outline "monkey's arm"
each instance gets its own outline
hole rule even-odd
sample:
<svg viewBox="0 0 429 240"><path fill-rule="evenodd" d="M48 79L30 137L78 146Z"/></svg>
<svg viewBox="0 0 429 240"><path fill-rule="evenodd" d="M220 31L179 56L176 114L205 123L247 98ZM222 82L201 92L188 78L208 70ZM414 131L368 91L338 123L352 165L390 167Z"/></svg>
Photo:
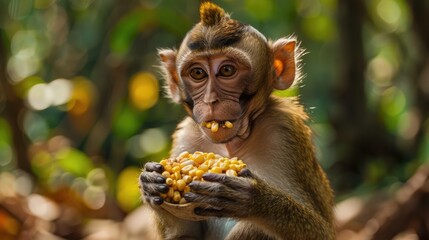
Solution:
<svg viewBox="0 0 429 240"><path fill-rule="evenodd" d="M323 219L314 209L290 196L286 193L269 186L266 182L255 176L248 170L240 173L243 177L230 177L219 174L206 174L203 176L206 182L194 182L190 184L192 191L184 197L189 201L209 203L213 208L201 209L197 209L197 215L238 218L252 224L239 224L232 230L227 239L243 239L243 234L248 236L250 231L265 232L268 236L280 238L293 239L334 239L334 235L332 227L328 220ZM249 226L259 226L259 229L252 230ZM246 226L248 230L243 230Z"/></svg>

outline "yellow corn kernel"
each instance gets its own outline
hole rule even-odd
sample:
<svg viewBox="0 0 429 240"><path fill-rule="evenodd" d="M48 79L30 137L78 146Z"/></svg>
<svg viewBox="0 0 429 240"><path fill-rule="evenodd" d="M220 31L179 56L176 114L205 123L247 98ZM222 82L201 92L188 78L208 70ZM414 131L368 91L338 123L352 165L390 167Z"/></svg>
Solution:
<svg viewBox="0 0 429 240"><path fill-rule="evenodd" d="M211 126L211 132L215 133L216 132L218 131L219 127L219 123L215 122L213 122Z"/></svg>
<svg viewBox="0 0 429 240"><path fill-rule="evenodd" d="M238 169L236 164L230 164L229 167L229 169L236 171L238 170L236 169Z"/></svg>
<svg viewBox="0 0 429 240"><path fill-rule="evenodd" d="M194 163L201 164L204 162L204 156L200 154L196 155L194 153L194 158L192 159L196 162Z"/></svg>
<svg viewBox="0 0 429 240"><path fill-rule="evenodd" d="M205 172L202 170L198 169L195 174L195 177L199 178L203 177L202 176Z"/></svg>
<svg viewBox="0 0 429 240"><path fill-rule="evenodd" d="M207 159L211 159L215 158L215 154L211 152L207 154Z"/></svg>
<svg viewBox="0 0 429 240"><path fill-rule="evenodd" d="M178 191L174 191L173 197L173 201L175 202L179 202L181 198L180 192Z"/></svg>
<svg viewBox="0 0 429 240"><path fill-rule="evenodd" d="M185 198L181 198L179 202L179 204L183 204L187 203L186 199Z"/></svg>
<svg viewBox="0 0 429 240"><path fill-rule="evenodd" d="M189 156L189 152L187 151L185 151L181 153L178 157L180 159L187 158Z"/></svg>
<svg viewBox="0 0 429 240"><path fill-rule="evenodd" d="M203 164L199 166L198 169L203 170L201 171L207 172L209 170L209 166L205 164Z"/></svg>
<svg viewBox="0 0 429 240"><path fill-rule="evenodd" d="M201 179L201 177L195 176L194 176L192 180L193 181L200 181Z"/></svg>
<svg viewBox="0 0 429 240"><path fill-rule="evenodd" d="M174 196L174 189L173 188L169 188L169 190L167 194L168 197L171 198Z"/></svg>
<svg viewBox="0 0 429 240"><path fill-rule="evenodd" d="M166 180L166 184L170 186L172 186L174 182L175 181L171 178L167 178Z"/></svg>
<svg viewBox="0 0 429 240"><path fill-rule="evenodd" d="M182 191L183 191L186 185L186 184L185 180L181 179L180 179L178 180L177 181L177 190Z"/></svg>
<svg viewBox="0 0 429 240"><path fill-rule="evenodd" d="M206 164L210 167L208 168L212 167L213 167L213 166L216 161L213 159L208 160L205 164Z"/></svg>
<svg viewBox="0 0 429 240"><path fill-rule="evenodd" d="M237 176L237 172L235 170L229 169L227 170L226 171L226 175L232 177L236 177Z"/></svg>
<svg viewBox="0 0 429 240"><path fill-rule="evenodd" d="M186 185L183 191L185 193L192 191L191 190L189 186L187 185Z"/></svg>
<svg viewBox="0 0 429 240"><path fill-rule="evenodd" d="M179 164L178 166L174 166L172 169L172 172L180 172L181 168Z"/></svg>
<svg viewBox="0 0 429 240"><path fill-rule="evenodd" d="M220 167L213 167L213 168L209 170L209 172L214 173L218 173L218 174L222 173L222 168Z"/></svg>
<svg viewBox="0 0 429 240"><path fill-rule="evenodd" d="M161 159L160 164L165 167L167 164L167 160L165 159L163 160L162 161Z"/></svg>
<svg viewBox="0 0 429 240"><path fill-rule="evenodd" d="M196 171L199 169L196 168L194 168L190 170L188 174L190 177L194 177L196 173Z"/></svg>
<svg viewBox="0 0 429 240"><path fill-rule="evenodd" d="M230 129L234 126L233 125L231 122L227 121L223 124L228 128Z"/></svg>
<svg viewBox="0 0 429 240"><path fill-rule="evenodd" d="M191 170L195 167L192 165L188 165L186 166L181 169L181 173L184 174L188 174L190 170Z"/></svg>
<svg viewBox="0 0 429 240"><path fill-rule="evenodd" d="M187 159L187 160L180 163L180 167L183 168L183 167L191 165L191 166L195 165L195 161L191 159Z"/></svg>
<svg viewBox="0 0 429 240"><path fill-rule="evenodd" d="M214 167L219 167L220 165L223 161L220 157L219 159L215 159L212 165Z"/></svg>
<svg viewBox="0 0 429 240"><path fill-rule="evenodd" d="M212 122L207 122L206 124L205 122L205 127L209 129L212 127Z"/></svg>
<svg viewBox="0 0 429 240"><path fill-rule="evenodd" d="M170 172L172 172L172 166L168 164L169 165L164 166L164 170Z"/></svg>
<svg viewBox="0 0 429 240"><path fill-rule="evenodd" d="M175 172L174 175L176 180L178 180L182 178L181 173L179 172Z"/></svg>
<svg viewBox="0 0 429 240"><path fill-rule="evenodd" d="M189 175L184 175L182 178L187 184L191 182L192 181L192 177Z"/></svg>
<svg viewBox="0 0 429 240"><path fill-rule="evenodd" d="M165 170L162 174L162 176L164 176L166 178L170 178L170 172L166 171Z"/></svg>
<svg viewBox="0 0 429 240"><path fill-rule="evenodd" d="M178 186L177 185L177 180L173 180L173 184L172 184L171 188L173 188L173 190L177 190Z"/></svg>
<svg viewBox="0 0 429 240"><path fill-rule="evenodd" d="M225 162L227 163L224 163L220 164L220 166L224 172L225 171L228 170L230 168L229 165L230 167L229 163Z"/></svg>

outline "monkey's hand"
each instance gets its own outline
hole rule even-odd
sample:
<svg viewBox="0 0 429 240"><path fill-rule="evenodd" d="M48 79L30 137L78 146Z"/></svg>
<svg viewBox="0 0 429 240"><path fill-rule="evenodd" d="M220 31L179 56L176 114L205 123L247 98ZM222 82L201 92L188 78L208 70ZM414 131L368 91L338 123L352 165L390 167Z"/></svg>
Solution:
<svg viewBox="0 0 429 240"><path fill-rule="evenodd" d="M169 188L165 182L166 179L161 175L164 169L162 165L158 163L154 162L149 162L145 164L144 169L140 175L139 180L140 188L143 200L153 207L159 206L163 203L163 199L160 195L160 193L168 193Z"/></svg>
<svg viewBox="0 0 429 240"><path fill-rule="evenodd" d="M238 177L231 177L224 174L219 174L207 173L203 175L204 181L195 181L190 183L191 192L186 193L184 197L189 202L197 203L202 205L205 207L199 208L200 207L195 208L195 214L202 216L229 217L241 218L250 216L252 213L248 210L253 209L254 202L255 186L259 180L248 170L248 169L244 169L239 172Z"/></svg>

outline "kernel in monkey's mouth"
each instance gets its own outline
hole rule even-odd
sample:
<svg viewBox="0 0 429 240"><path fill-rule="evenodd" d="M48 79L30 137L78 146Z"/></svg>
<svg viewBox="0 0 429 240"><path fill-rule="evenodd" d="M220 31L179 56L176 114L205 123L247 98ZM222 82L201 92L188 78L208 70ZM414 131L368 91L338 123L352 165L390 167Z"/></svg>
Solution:
<svg viewBox="0 0 429 240"><path fill-rule="evenodd" d="M219 127L231 129L233 127L233 123L229 121L222 121L218 122L218 121L213 120L208 122L203 122L200 124L208 129L209 129L214 133L218 131L219 129Z"/></svg>

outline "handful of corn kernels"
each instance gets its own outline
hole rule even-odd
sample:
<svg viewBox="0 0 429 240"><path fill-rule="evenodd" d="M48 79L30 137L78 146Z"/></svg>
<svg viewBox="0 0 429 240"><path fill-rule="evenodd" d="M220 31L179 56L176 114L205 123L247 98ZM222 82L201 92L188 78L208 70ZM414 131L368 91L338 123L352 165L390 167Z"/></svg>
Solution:
<svg viewBox="0 0 429 240"><path fill-rule="evenodd" d="M187 203L183 196L186 193L190 191L189 183L195 180L198 181L205 181L201 176L205 173L210 173L225 174L228 176L236 176L240 170L246 167L245 163L235 157L230 159L214 153L206 153L198 151L192 154L185 151L176 158L163 159L159 163L164 167L164 171L162 174L166 179L166 183L169 187L169 192L160 195L166 202L182 204Z"/></svg>

